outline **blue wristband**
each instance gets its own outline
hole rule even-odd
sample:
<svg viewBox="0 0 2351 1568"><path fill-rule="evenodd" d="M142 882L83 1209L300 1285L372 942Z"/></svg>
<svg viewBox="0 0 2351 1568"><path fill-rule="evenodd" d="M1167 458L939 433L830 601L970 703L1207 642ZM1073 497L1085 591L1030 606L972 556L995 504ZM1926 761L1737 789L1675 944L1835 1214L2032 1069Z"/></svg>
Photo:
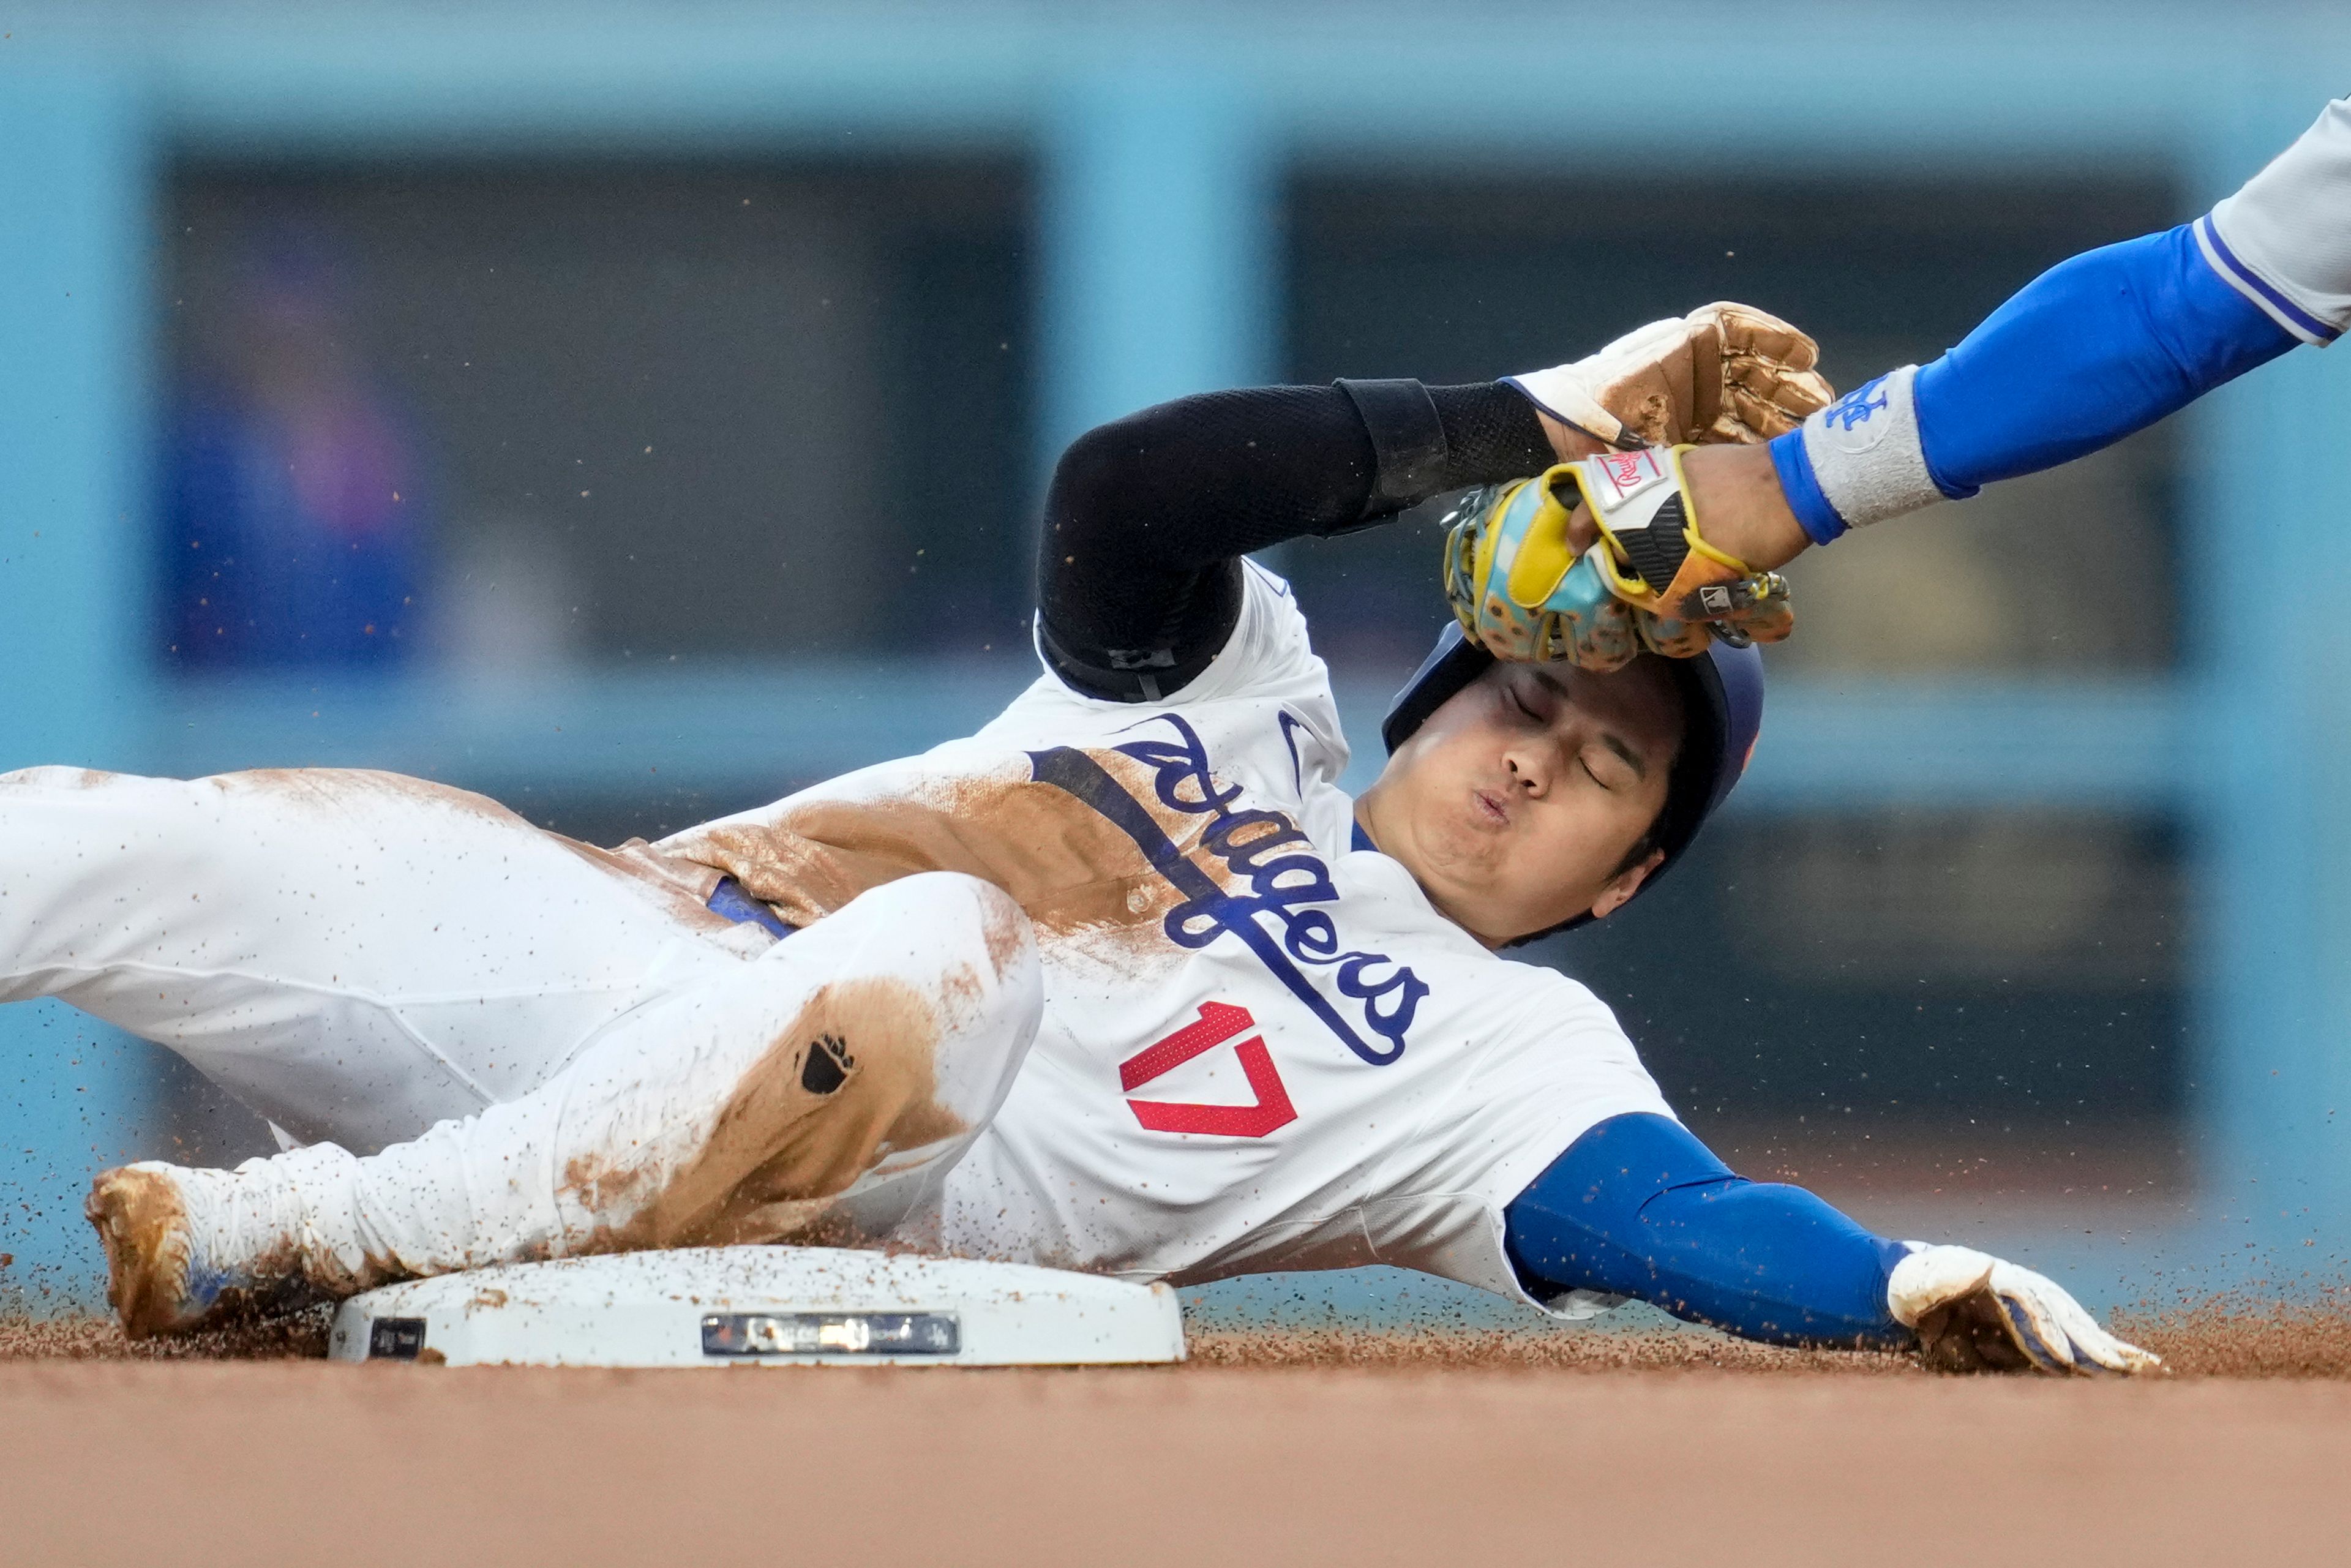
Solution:
<svg viewBox="0 0 2351 1568"><path fill-rule="evenodd" d="M1784 498L1807 536L1816 544L1828 544L1847 531L1847 525L1821 489L1802 442L1801 430L1787 432L1768 444Z"/></svg>

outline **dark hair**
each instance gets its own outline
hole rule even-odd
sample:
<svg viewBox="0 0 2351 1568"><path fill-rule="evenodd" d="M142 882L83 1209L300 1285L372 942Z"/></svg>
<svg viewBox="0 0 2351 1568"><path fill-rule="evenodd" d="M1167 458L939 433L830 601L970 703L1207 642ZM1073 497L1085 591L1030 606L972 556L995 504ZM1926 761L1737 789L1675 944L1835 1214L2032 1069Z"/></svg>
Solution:
<svg viewBox="0 0 2351 1568"><path fill-rule="evenodd" d="M1714 772L1701 747L1689 744L1687 715L1702 710L1703 695L1695 689L1694 671L1685 660L1665 660L1685 709L1685 718L1669 774L1667 797L1652 821L1611 875L1620 875L1676 838L1674 829L1695 829L1695 819L1703 815ZM1644 654L1644 658L1663 659L1662 655Z"/></svg>
<svg viewBox="0 0 2351 1568"><path fill-rule="evenodd" d="M1660 849L1663 840L1658 825L1663 817L1665 809L1662 805L1649 826L1635 841L1610 873L1611 881L1639 864Z"/></svg>

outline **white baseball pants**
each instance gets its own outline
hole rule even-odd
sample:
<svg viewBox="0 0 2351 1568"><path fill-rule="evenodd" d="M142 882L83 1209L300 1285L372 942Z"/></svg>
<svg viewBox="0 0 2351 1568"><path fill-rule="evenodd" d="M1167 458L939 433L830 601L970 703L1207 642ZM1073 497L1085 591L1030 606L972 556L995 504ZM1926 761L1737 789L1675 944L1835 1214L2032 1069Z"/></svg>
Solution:
<svg viewBox="0 0 2351 1568"><path fill-rule="evenodd" d="M477 796L388 775L325 770L233 775L186 782L43 768L0 776L0 1001L51 995L173 1051L310 1148L246 1166L277 1171L234 1203L253 1223L294 1221L292 1191L321 1251L410 1273L572 1250L781 1235L802 1215L789 1206L848 1192L860 1229L884 1228L937 1183L1001 1103L1042 1012L1034 937L1009 898L976 879L935 873L888 884L779 944L601 861Z"/></svg>

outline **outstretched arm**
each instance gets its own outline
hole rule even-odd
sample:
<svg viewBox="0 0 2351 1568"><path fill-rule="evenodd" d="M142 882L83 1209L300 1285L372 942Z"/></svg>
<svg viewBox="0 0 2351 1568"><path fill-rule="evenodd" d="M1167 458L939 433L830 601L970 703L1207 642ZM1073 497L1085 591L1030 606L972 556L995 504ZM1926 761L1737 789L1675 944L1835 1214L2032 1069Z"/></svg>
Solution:
<svg viewBox="0 0 2351 1568"><path fill-rule="evenodd" d="M1049 491L1040 559L1040 648L1059 674L1079 690L1114 701L1148 702L1171 695L1198 675L1229 638L1241 607L1240 556L1298 538L1337 534L1388 519L1416 502L1452 488L1539 472L1559 459L1542 420L1524 395L1499 382L1426 389L1415 381L1223 391L1165 402L1086 433L1061 455Z"/></svg>
<svg viewBox="0 0 2351 1568"><path fill-rule="evenodd" d="M2107 1335L2060 1289L2040 1276L1969 1249L1879 1239L1805 1189L1740 1178L1687 1131L1666 1116L1634 1113L1607 1119L1586 1132L1506 1209L1506 1243L1515 1269L1538 1297L1581 1289L1646 1301L1677 1316L1770 1343L1838 1348L1919 1349L1930 1363L1954 1370L2146 1371L2156 1359Z"/></svg>
<svg viewBox="0 0 2351 1568"><path fill-rule="evenodd" d="M1687 657L1715 635L1786 634L1771 570L1852 528L1977 492L1984 483L2049 468L2111 444L2302 342L2326 344L2351 323L2351 99L2335 100L2294 145L2195 224L2074 256L2030 283L1941 359L1880 376L1762 447L1616 455L1563 469L1520 497L1517 512L1499 504L1456 531L1460 567L1447 573L1447 591L1464 622L1499 658L1563 657L1592 668L1612 668L1636 651L1628 626L1657 651Z"/></svg>
<svg viewBox="0 0 2351 1568"><path fill-rule="evenodd" d="M1239 556L1302 536L1325 536L1373 525L1443 491L1526 477L1562 461L1641 442L1756 442L1788 430L1827 401L1810 339L1770 315L1726 302L1636 329L1583 360L1487 384L1428 388L1415 381L1343 382L1332 387L1279 387L1205 394L1162 404L1087 433L1064 453L1049 490L1040 559L1040 650L1075 688L1113 701L1155 702L1195 679L1227 642L1240 611Z"/></svg>
<svg viewBox="0 0 2351 1568"><path fill-rule="evenodd" d="M1984 483L2052 467L2111 444L2301 343L2328 344L2351 322L2351 99L2338 99L2281 156L2195 224L2077 256L2032 281L1940 360L1872 381L1761 453L1694 453L1687 463L1692 495L1706 538L1760 569L1779 566L1810 545L1945 498L1971 497Z"/></svg>

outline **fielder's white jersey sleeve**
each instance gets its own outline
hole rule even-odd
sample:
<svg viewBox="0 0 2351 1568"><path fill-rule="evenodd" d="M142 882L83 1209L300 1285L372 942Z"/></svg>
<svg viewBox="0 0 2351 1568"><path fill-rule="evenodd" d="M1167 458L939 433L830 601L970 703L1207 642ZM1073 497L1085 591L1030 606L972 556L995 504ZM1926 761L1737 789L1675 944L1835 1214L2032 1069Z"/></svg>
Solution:
<svg viewBox="0 0 2351 1568"><path fill-rule="evenodd" d="M1127 706L1075 693L1049 674L975 737L858 773L668 841L659 850L728 872L796 924L820 917L872 883L927 868L972 872L1012 892L1036 924L1044 971L1045 1018L996 1120L950 1174L927 1239L966 1252L1186 1282L1259 1270L1392 1263L1522 1296L1503 1250L1502 1208L1582 1133L1606 1116L1670 1112L1609 1009L1557 973L1498 958L1435 911L1401 863L1353 844L1353 803L1334 783L1348 760L1325 671L1285 583L1250 564L1239 626L1208 671L1167 703Z"/></svg>
<svg viewBox="0 0 2351 1568"><path fill-rule="evenodd" d="M2331 343L2351 321L2351 98L2332 101L2300 139L2195 225L2200 249L2218 273L2272 318L2306 342Z"/></svg>

